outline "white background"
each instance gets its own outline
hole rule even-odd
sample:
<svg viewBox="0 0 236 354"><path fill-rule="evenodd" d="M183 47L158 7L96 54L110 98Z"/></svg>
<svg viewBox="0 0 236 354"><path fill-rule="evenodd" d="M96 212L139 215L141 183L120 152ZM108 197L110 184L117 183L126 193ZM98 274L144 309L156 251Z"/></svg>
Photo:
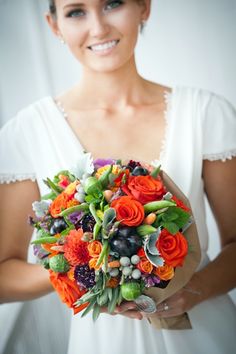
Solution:
<svg viewBox="0 0 236 354"><path fill-rule="evenodd" d="M140 72L146 77L154 81L170 86L177 84L199 87L213 91L224 96L236 106L236 0L153 0L152 13L144 32L139 41L137 49L137 61ZM17 111L33 101L47 95L56 95L80 79L81 69L79 65L66 49L50 32L43 17L47 7L47 0L0 0L0 125L13 116ZM214 257L219 251L219 243L215 226L208 212L210 232L210 256ZM232 295L236 302L236 293L232 292Z"/></svg>

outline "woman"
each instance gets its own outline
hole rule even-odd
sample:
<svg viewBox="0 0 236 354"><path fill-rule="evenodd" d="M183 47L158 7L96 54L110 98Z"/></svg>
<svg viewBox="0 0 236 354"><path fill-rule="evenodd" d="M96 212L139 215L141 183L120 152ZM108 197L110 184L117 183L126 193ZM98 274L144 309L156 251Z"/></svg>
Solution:
<svg viewBox="0 0 236 354"><path fill-rule="evenodd" d="M80 83L56 99L49 97L42 99L19 113L17 117L3 128L1 138L3 143L8 136L8 158L3 157L1 182L15 182L1 185L1 211L0 234L2 238L1 247L0 279L1 301L27 300L43 295L51 290L46 273L41 267L25 263L30 237L30 230L25 223L26 216L31 213L31 203L46 191L41 180L61 169L70 168L84 150L91 152L94 158L108 157L149 161L159 158L165 171L174 179L190 200L197 224L202 252L202 259L199 268L186 287L161 304L153 316L171 317L188 311L193 330L156 330L149 325L144 314L136 311L132 303L125 304L116 309L114 315L102 314L95 325L89 316L83 319L78 316L73 317L72 322L70 342L68 353L101 354L114 353L133 352L137 354L161 353L176 354L213 352L219 354L231 354L234 348L235 308L226 293L236 285L234 266L236 229L234 219L234 201L236 197L235 179L236 175L236 112L224 99L204 91L178 87L170 89L143 79L137 72L134 53L139 30L148 19L150 11L150 0L103 1L95 0L50 0L50 12L46 18L52 30L67 46L83 67L83 75ZM204 191L207 196L217 221L221 237L222 251L214 261L209 262L206 254L208 241L203 202ZM221 328L224 320L224 334ZM214 125L214 136L211 132Z"/></svg>

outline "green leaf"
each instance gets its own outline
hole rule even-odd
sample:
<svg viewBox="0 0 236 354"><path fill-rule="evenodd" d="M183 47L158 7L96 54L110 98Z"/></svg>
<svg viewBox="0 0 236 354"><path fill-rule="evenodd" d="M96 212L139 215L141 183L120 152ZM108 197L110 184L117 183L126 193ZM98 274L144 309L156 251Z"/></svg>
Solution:
<svg viewBox="0 0 236 354"><path fill-rule="evenodd" d="M172 212L174 211L172 210L171 209L169 213L169 208L167 211L162 214L162 220L165 222L170 222L176 220L178 218L178 214L176 212Z"/></svg>
<svg viewBox="0 0 236 354"><path fill-rule="evenodd" d="M98 216L96 212L95 204L93 203L92 202L89 206L89 209L92 215L97 223L101 223L101 220Z"/></svg>
<svg viewBox="0 0 236 354"><path fill-rule="evenodd" d="M99 266L102 262L105 256L105 255L109 253L109 244L107 240L105 240L103 244L103 247L97 262L96 265L97 266Z"/></svg>
<svg viewBox="0 0 236 354"><path fill-rule="evenodd" d="M100 306L105 306L107 304L108 298L108 294L107 287L97 298L97 304Z"/></svg>
<svg viewBox="0 0 236 354"><path fill-rule="evenodd" d="M160 165L154 169L151 173L151 175L153 178L157 178L157 177L159 174L161 169L161 165Z"/></svg>
<svg viewBox="0 0 236 354"><path fill-rule="evenodd" d="M89 207L87 203L84 203L77 205L64 210L59 214L55 216L60 217L62 216L63 217L67 216L72 213L76 211L86 211L90 208Z"/></svg>
<svg viewBox="0 0 236 354"><path fill-rule="evenodd" d="M107 288L108 290L108 299L110 303L112 300L112 288Z"/></svg>
<svg viewBox="0 0 236 354"><path fill-rule="evenodd" d="M138 226L136 230L139 236L145 236L153 233L156 232L156 228L150 225L143 224L143 225Z"/></svg>
<svg viewBox="0 0 236 354"><path fill-rule="evenodd" d="M96 321L100 314L100 306L98 304L94 304L93 311L93 315L92 315L94 323Z"/></svg>
<svg viewBox="0 0 236 354"><path fill-rule="evenodd" d="M39 244L50 243L48 244L55 243L58 239L55 237L51 236L49 237L42 237L35 240L30 243L33 244Z"/></svg>
<svg viewBox="0 0 236 354"><path fill-rule="evenodd" d="M56 192L54 193L59 194L63 191L63 187L62 189L61 187L57 185L52 181L48 178L45 180L42 181L53 191L51 192Z"/></svg>
<svg viewBox="0 0 236 354"><path fill-rule="evenodd" d="M89 304L83 312L81 316L82 317L83 317L89 313L93 308L95 303L96 303L96 297L94 297L90 302Z"/></svg>
<svg viewBox="0 0 236 354"><path fill-rule="evenodd" d="M175 235L179 230L179 228L177 224L173 222L165 222L167 223L162 223L163 227L167 229L171 234Z"/></svg>
<svg viewBox="0 0 236 354"><path fill-rule="evenodd" d="M111 289L113 290L112 293L112 300L109 302L108 307L108 311L109 313L113 313L115 308L116 307L119 294L119 287L114 288L116 289Z"/></svg>
<svg viewBox="0 0 236 354"><path fill-rule="evenodd" d="M93 237L95 241L98 237L99 233L101 229L102 224L101 223L100 221L98 222L94 225L93 232Z"/></svg>
<svg viewBox="0 0 236 354"><path fill-rule="evenodd" d="M158 200L160 201L156 201L150 202L144 205L144 209L146 213L153 212L169 207L177 205L174 202L166 200Z"/></svg>
<svg viewBox="0 0 236 354"><path fill-rule="evenodd" d="M121 288L120 286L119 288L119 296L118 294L117 304L120 305L123 299Z"/></svg>
<svg viewBox="0 0 236 354"><path fill-rule="evenodd" d="M103 223L103 228L107 229L108 225L109 227L113 221L116 217L116 212L114 208L110 208L106 210L105 210L104 214Z"/></svg>

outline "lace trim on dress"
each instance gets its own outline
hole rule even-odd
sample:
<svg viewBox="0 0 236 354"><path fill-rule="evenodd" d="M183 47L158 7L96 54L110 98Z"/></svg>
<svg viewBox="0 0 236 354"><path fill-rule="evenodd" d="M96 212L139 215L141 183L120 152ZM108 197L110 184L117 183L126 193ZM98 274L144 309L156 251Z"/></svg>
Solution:
<svg viewBox="0 0 236 354"><path fill-rule="evenodd" d="M21 181L29 179L34 182L36 181L36 175L34 174L29 174L25 173L27 174L0 174L0 184L6 183L8 184L14 182Z"/></svg>
<svg viewBox="0 0 236 354"><path fill-rule="evenodd" d="M159 156L159 159L160 163L164 161L166 153L167 147L167 139L169 131L170 115L172 108L172 91L166 91L164 92L164 96L166 107L166 108L164 112L165 126L165 130L163 138L161 144L161 148Z"/></svg>
<svg viewBox="0 0 236 354"><path fill-rule="evenodd" d="M226 152L213 154L204 154L202 159L212 161L220 160L224 162L228 159L229 160L236 156L236 149L231 150Z"/></svg>

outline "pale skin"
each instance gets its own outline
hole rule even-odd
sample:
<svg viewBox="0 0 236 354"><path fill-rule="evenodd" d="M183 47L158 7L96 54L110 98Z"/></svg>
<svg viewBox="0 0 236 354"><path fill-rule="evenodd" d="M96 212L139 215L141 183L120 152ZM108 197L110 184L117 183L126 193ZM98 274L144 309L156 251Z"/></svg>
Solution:
<svg viewBox="0 0 236 354"><path fill-rule="evenodd" d="M72 53L83 67L83 77L79 84L56 99L61 101L68 115L68 123L86 150L91 152L94 157L109 157L150 161L159 157L165 128L164 113L165 107L164 92L171 89L144 80L138 73L135 65L134 50L141 21L149 19L150 1L146 0L140 3L131 0L111 9L109 3L96 0L56 0L57 17L46 16L51 29L59 38L63 38ZM234 262L236 251L236 231L234 202L236 198L236 157L226 161L203 161L202 175L206 192L219 228L222 249L219 255L203 269L195 274L185 287L167 300L169 309L165 311L161 303L157 312L151 316L170 317L186 312L202 301L227 292L234 288L236 281ZM47 273L41 266L31 265L26 262L26 258L32 230L25 222L31 211L31 203L40 198L37 183L30 181L25 181L0 186L0 302L7 302L32 299L45 294L52 290ZM114 314L119 314L135 319L143 319L146 315L135 310L135 303L129 302L117 307ZM118 44L108 53L101 55L88 48L92 45L106 42L112 40L119 40ZM72 9L74 17L66 17ZM20 211L17 204L20 199L22 203ZM82 7L73 4L83 3Z"/></svg>

